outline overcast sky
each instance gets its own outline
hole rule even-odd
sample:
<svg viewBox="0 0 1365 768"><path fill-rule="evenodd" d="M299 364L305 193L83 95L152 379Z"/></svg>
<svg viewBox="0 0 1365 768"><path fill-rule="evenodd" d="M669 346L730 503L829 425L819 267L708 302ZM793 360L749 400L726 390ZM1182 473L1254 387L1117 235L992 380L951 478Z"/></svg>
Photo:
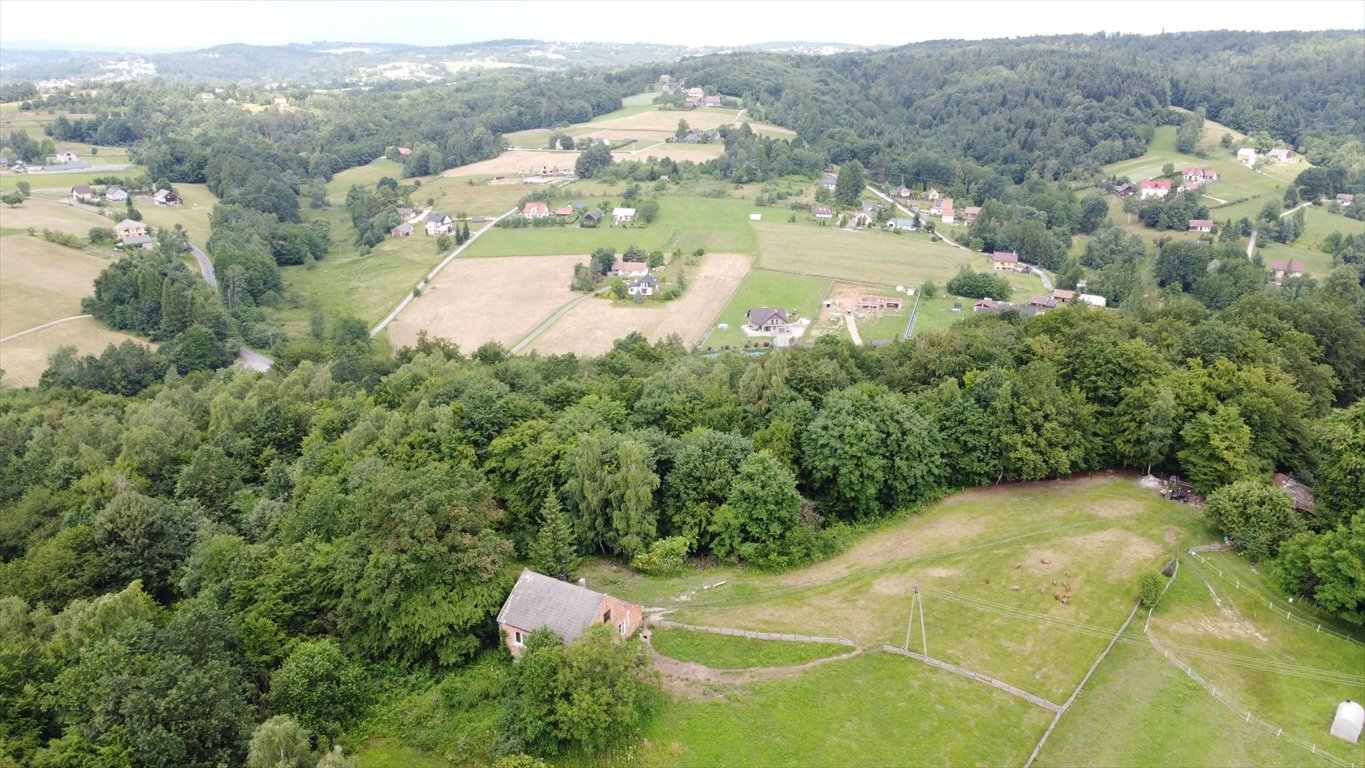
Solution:
<svg viewBox="0 0 1365 768"><path fill-rule="evenodd" d="M85 47L106 44L115 49L133 47L193 49L227 43L278 44L322 41L381 42L440 45L508 38L526 38L556 41L645 42L674 44L727 45L791 40L893 45L933 39L982 39L1062 33L1119 32L1149 34L1212 29L1281 30L1365 29L1365 5L1359 0L1242 1L1238 2L1144 1L1011 2L954 0L948 2L789 0L778 2L640 0L605 3L599 0L463 2L335 0L324 2L185 0L178 2L132 0L0 0L0 41L54 41Z"/></svg>

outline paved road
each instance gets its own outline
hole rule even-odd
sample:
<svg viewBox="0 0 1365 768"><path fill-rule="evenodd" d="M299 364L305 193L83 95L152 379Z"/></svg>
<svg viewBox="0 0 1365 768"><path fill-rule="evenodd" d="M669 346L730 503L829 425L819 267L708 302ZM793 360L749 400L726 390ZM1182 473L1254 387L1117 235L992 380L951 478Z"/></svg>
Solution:
<svg viewBox="0 0 1365 768"><path fill-rule="evenodd" d="M394 309L370 331L370 336L374 337L384 330L416 296L416 291L426 286L433 279L454 259L485 233L493 229L496 224L503 219L518 212L519 208L512 208L495 219L477 232L472 232L470 238L439 263L414 289L409 291Z"/></svg>
<svg viewBox="0 0 1365 768"><path fill-rule="evenodd" d="M197 262L202 275L207 284L216 292L218 289L215 272L212 263L204 252L197 246L191 243L188 243L190 250Z"/></svg>
<svg viewBox="0 0 1365 768"><path fill-rule="evenodd" d="M1252 234L1250 237L1247 249L1247 256L1249 260L1252 259L1257 239L1258 233L1254 228Z"/></svg>
<svg viewBox="0 0 1365 768"><path fill-rule="evenodd" d="M242 344L239 348L239 354L236 363L250 370L262 372L268 371L273 365L272 359ZM200 248L187 240L186 242L199 267L202 276L205 281L216 293L219 289L214 268L210 259Z"/></svg>

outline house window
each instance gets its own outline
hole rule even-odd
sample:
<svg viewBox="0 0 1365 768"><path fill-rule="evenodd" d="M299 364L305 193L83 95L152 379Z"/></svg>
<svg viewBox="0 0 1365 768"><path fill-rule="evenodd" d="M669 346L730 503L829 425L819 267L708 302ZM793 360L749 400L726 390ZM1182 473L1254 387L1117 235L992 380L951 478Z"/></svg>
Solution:
<svg viewBox="0 0 1365 768"><path fill-rule="evenodd" d="M514 644L519 647L524 646L525 637L522 632L518 631L514 631Z"/></svg>
<svg viewBox="0 0 1365 768"><path fill-rule="evenodd" d="M610 623L611 619L611 612L609 608L604 614L603 619L603 623Z"/></svg>
<svg viewBox="0 0 1365 768"><path fill-rule="evenodd" d="M627 630L628 622L622 621L618 626L618 630L621 636L625 637L628 633Z"/></svg>

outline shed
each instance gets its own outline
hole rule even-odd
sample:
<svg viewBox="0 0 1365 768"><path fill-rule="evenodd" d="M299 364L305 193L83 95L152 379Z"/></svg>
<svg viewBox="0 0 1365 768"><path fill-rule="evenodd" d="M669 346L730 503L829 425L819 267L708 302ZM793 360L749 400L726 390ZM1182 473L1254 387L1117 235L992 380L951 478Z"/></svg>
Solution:
<svg viewBox="0 0 1365 768"><path fill-rule="evenodd" d="M1353 744L1358 743L1365 721L1365 706L1350 700L1342 702L1338 705L1330 733L1333 736L1349 742Z"/></svg>

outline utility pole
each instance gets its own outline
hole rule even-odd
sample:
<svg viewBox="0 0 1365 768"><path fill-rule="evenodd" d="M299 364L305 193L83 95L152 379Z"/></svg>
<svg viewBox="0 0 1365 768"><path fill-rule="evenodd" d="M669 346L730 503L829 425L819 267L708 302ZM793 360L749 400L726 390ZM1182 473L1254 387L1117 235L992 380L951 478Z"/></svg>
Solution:
<svg viewBox="0 0 1365 768"><path fill-rule="evenodd" d="M905 643L903 649L908 651L917 608L919 615L919 621L921 628L922 652L927 661L927 634L924 622L923 609L923 599L917 582L913 587L912 599Z"/></svg>

